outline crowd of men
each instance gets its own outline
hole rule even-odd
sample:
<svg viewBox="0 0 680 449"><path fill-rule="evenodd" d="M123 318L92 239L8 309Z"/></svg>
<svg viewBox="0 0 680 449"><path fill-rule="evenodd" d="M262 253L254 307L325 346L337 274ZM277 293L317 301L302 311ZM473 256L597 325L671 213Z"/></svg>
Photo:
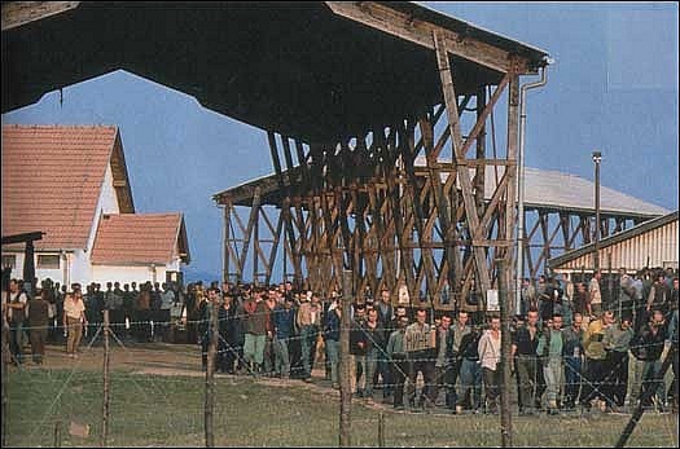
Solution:
<svg viewBox="0 0 680 449"><path fill-rule="evenodd" d="M4 293L3 319L10 331L11 350L15 364L23 361L22 331L29 329L34 362L42 363L45 341L67 337L67 353L75 358L82 331L94 333L101 323L103 310L108 310L113 329L123 337L141 342L158 340L177 341L182 334L186 342L201 345L203 369L207 369L207 357L213 322L218 322L218 339L215 369L223 373L291 377L310 382L315 363L323 363L326 379L339 389L340 331L343 313L350 313L350 353L351 387L356 397L375 401L376 390L381 390L383 402L416 412L444 406L453 413L497 413L500 387L501 323L499 316L466 312L464 306L451 313L413 304L397 304L388 289L381 291L376 299L370 292L353 299L350 311L344 311L336 291L325 298L318 293L296 288L289 282L268 287L214 282L205 289L201 281L181 288L174 284L134 284L108 283L104 292L98 284L87 285L85 294L76 283L70 289L45 281L33 295L22 289L21 282L13 279ZM526 278L521 292L520 311L512 323L512 366L520 413L529 415L541 412L555 414L580 407L586 413L594 406L605 412L622 411L637 404L646 388L654 391L645 406L664 411L669 404L677 414L678 394L678 271L657 269L640 271L631 276L621 269L614 289L604 294L599 271L587 282L572 282L569 277L540 277L535 283ZM673 358L673 383L667 390L659 371L666 353ZM473 292L465 301L480 303L481 292Z"/></svg>

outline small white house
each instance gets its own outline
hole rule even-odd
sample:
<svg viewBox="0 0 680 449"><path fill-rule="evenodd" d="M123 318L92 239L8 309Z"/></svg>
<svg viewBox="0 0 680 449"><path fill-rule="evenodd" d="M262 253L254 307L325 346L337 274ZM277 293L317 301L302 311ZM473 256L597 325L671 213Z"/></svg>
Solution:
<svg viewBox="0 0 680 449"><path fill-rule="evenodd" d="M163 281L177 276L183 265L190 262L187 234L182 213L154 214L136 214L119 131L115 126L40 126L4 125L2 131L2 236L41 231L45 233L42 240L34 241L36 276L39 280L49 278L62 284L117 281L122 282ZM12 268L11 276L21 278L23 272L24 244L2 246L2 268Z"/></svg>

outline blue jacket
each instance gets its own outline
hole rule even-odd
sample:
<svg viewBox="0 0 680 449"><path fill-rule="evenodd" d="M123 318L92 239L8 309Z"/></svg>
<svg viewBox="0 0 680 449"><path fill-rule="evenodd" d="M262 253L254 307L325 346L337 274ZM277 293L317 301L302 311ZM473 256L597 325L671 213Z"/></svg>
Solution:
<svg viewBox="0 0 680 449"><path fill-rule="evenodd" d="M290 338L292 333L295 319L295 311L293 308L287 309L282 306L278 305L274 308L273 315L273 321L276 339L282 340Z"/></svg>
<svg viewBox="0 0 680 449"><path fill-rule="evenodd" d="M324 329L325 340L339 341L340 337L340 319L333 309L333 311L328 312Z"/></svg>

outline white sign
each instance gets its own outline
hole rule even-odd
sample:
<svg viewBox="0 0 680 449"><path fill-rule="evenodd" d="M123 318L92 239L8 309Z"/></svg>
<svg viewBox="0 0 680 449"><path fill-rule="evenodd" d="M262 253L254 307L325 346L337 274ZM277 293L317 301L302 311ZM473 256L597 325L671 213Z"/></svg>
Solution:
<svg viewBox="0 0 680 449"><path fill-rule="evenodd" d="M498 290L492 289L486 291L486 302L487 306L486 310L489 312L499 312L500 310L499 298L498 294Z"/></svg>

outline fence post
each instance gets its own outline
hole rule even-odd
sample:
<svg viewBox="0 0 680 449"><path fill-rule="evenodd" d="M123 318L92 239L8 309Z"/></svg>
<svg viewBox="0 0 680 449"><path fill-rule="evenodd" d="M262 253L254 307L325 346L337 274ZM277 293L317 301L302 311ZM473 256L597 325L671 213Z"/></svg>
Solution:
<svg viewBox="0 0 680 449"><path fill-rule="evenodd" d="M2 447L7 447L7 408L8 404L7 389L7 381L8 371L7 366L10 354L9 355L8 340L8 333L9 331L4 321L2 325L1 342L2 371L1 373L2 377L1 381L2 387L2 438L1 436Z"/></svg>
<svg viewBox="0 0 680 449"><path fill-rule="evenodd" d="M350 330L351 322L350 318L352 297L352 280L353 274L351 270L343 270L342 285L343 283L343 293L341 299L341 313L339 370L340 378L340 406L339 429L339 447L347 447L351 446L351 398L352 394L351 387L351 376L349 359L350 355Z"/></svg>
<svg viewBox="0 0 680 449"><path fill-rule="evenodd" d="M53 445L56 449L61 447L61 440L62 422L63 421L59 420L55 423L54 434L54 438Z"/></svg>
<svg viewBox="0 0 680 449"><path fill-rule="evenodd" d="M501 374L500 397L500 403L501 447L512 447L512 425L510 407L510 389L513 384L511 376L511 366L512 362L511 353L511 337L512 307L509 303L508 290L508 273L506 273L506 261L503 257L496 260L498 272L499 299L501 315L501 359L500 364Z"/></svg>
<svg viewBox="0 0 680 449"><path fill-rule="evenodd" d="M385 419L384 412L380 411L378 417L378 446L381 447L385 447Z"/></svg>
<svg viewBox="0 0 680 449"><path fill-rule="evenodd" d="M210 342L208 347L206 373L204 412L205 441L206 447L214 447L214 428L213 424L214 416L214 402L215 382L214 378L216 349L218 337L218 308L217 299L214 299L208 306L211 313L210 334Z"/></svg>
<svg viewBox="0 0 680 449"><path fill-rule="evenodd" d="M103 335L104 345L103 368L103 398L102 421L102 427L100 441L100 446L105 447L107 446L108 427L109 415L110 391L110 380L109 376L110 372L110 357L109 334L109 310L107 309L103 311ZM55 428L55 440L57 431Z"/></svg>

